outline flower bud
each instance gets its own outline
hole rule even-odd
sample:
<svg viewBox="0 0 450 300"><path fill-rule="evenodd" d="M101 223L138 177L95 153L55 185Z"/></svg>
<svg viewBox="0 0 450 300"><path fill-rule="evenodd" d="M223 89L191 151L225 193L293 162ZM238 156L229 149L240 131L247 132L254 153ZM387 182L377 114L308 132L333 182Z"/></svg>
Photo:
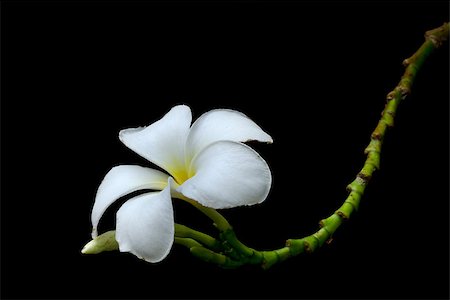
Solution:
<svg viewBox="0 0 450 300"><path fill-rule="evenodd" d="M114 231L109 231L102 234L96 237L85 245L81 251L84 254L96 254L100 253L104 251L109 251L118 250L119 246L115 238L115 231L113 230Z"/></svg>

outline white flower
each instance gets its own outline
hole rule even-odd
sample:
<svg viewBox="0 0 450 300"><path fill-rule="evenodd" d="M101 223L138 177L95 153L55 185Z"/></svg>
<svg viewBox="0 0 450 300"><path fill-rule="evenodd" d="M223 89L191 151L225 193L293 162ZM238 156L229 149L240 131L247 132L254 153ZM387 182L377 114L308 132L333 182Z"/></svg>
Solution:
<svg viewBox="0 0 450 300"><path fill-rule="evenodd" d="M117 212L116 231L116 238L121 252L130 252L149 262L158 262L165 258L171 249L174 239L174 219L171 198L190 198L205 206L217 209L256 204L264 201L268 194L271 184L271 173L267 164L259 154L242 142L253 140L270 143L273 139L244 114L232 110L222 109L213 110L204 114L191 125L192 117L190 108L183 104L172 108L163 118L147 127L121 130L118 137L126 146L151 162L165 170L168 174L157 170L133 165L123 165L112 168L106 175L98 189L91 217L93 227L92 238L97 237L97 226L102 215L111 204L119 198L137 190L150 189L160 191L145 193L130 199L123 204Z"/></svg>

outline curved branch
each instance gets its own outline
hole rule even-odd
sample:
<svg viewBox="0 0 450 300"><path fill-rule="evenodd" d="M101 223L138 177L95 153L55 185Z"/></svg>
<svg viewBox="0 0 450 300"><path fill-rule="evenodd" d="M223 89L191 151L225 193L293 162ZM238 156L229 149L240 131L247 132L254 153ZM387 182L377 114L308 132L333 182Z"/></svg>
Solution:
<svg viewBox="0 0 450 300"><path fill-rule="evenodd" d="M280 249L269 251L258 251L247 247L238 240L232 228L223 216L211 209L196 206L216 223L219 219L224 226L217 226L221 233L220 238L223 242L227 242L239 255L232 257L240 262L235 262L234 266L246 263L259 264L264 268L268 268L277 263L305 252L310 253L315 251L328 242L332 240L332 236L345 220L349 219L353 212L358 210L361 198L374 172L380 168L380 155L383 142L387 129L394 125L394 120L399 103L409 95L417 74L430 54L448 40L449 30L449 22L442 25L425 33L425 41L417 51L410 57L404 60L403 65L407 68L397 86L387 94L385 107L382 112L381 117L375 129L371 135L371 140L364 152L367 157L362 168L353 181L347 187L349 194L342 205L329 217L320 221L320 230L306 237L299 239L290 239L286 241L286 246ZM196 256L201 258L204 254L203 260L209 261L224 266L230 263L222 257L212 260L212 253L201 250Z"/></svg>
<svg viewBox="0 0 450 300"><path fill-rule="evenodd" d="M444 23L441 27L425 32L425 41L417 51L410 57L404 60L403 65L407 68L398 84L386 97L387 101L378 123L375 129L371 135L371 139L369 144L364 151L367 157L362 169L357 175L354 181L347 186L349 194L341 207L329 217L319 222L320 229L310 236L300 239L291 239L286 242L286 247L289 248L289 252L285 251L283 255L275 255L273 259L266 261L264 267L269 267L277 262L299 254L305 252L313 252L332 239L332 236L342 223L350 217L352 213L358 209L361 198L374 172L380 168L380 155L384 137L388 128L393 126L395 116L399 103L409 95L416 76L428 56L448 40L449 30L449 23Z"/></svg>

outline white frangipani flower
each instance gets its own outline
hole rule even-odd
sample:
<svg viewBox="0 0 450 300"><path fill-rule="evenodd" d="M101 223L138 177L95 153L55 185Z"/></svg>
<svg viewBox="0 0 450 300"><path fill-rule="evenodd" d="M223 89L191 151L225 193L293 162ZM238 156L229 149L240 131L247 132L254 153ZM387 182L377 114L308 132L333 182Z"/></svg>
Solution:
<svg viewBox="0 0 450 300"><path fill-rule="evenodd" d="M130 252L149 262L158 262L165 258L171 249L174 239L174 219L171 198L188 198L196 201L204 206L217 209L256 204L266 200L271 184L271 173L267 164L257 152L241 142L253 140L270 143L273 139L243 113L226 109L212 110L199 117L191 126L192 116L189 106L180 105L172 108L163 118L147 127L121 130L118 137L126 146L151 162L165 170L168 174L157 170L133 165L123 165L112 168L106 175L98 189L91 217L93 227L92 238L97 237L97 226L102 215L111 204L119 198L138 190L149 189L160 191L141 194L126 201L117 212L116 237L121 252Z"/></svg>

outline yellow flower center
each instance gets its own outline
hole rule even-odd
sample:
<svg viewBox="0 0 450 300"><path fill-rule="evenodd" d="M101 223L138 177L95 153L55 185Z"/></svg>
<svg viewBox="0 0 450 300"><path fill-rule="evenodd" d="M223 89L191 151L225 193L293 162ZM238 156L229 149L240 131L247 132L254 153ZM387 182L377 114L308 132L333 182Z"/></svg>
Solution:
<svg viewBox="0 0 450 300"><path fill-rule="evenodd" d="M191 165L192 157L186 157L184 162L183 162L179 160L174 160L173 164L168 168L165 169L172 175L177 184L182 185L185 181L194 176L196 172L194 168L193 169Z"/></svg>
<svg viewBox="0 0 450 300"><path fill-rule="evenodd" d="M176 168L175 170L171 172L171 173L175 180L179 185L183 184L186 180L190 178L186 169L187 168Z"/></svg>

